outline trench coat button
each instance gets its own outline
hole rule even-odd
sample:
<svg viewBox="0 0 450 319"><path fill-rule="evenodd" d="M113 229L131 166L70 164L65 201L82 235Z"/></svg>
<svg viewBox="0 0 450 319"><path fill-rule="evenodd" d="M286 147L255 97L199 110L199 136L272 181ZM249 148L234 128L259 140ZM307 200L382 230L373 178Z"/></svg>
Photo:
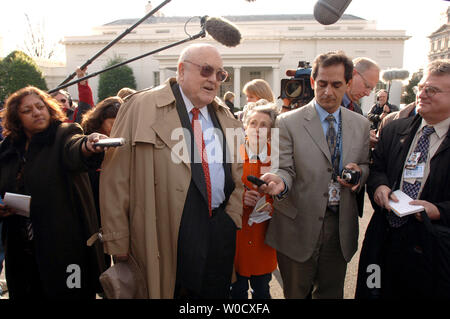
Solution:
<svg viewBox="0 0 450 319"><path fill-rule="evenodd" d="M321 215L318 219L320 220L318 221L323 221L324 219L323 215L322 217Z"/></svg>
<svg viewBox="0 0 450 319"><path fill-rule="evenodd" d="M332 168L328 168L327 170L328 172L332 172Z"/></svg>
<svg viewBox="0 0 450 319"><path fill-rule="evenodd" d="M251 245L252 245L252 241L249 241L248 244Z"/></svg>
<svg viewBox="0 0 450 319"><path fill-rule="evenodd" d="M323 195L324 197L328 197L328 193L325 192Z"/></svg>

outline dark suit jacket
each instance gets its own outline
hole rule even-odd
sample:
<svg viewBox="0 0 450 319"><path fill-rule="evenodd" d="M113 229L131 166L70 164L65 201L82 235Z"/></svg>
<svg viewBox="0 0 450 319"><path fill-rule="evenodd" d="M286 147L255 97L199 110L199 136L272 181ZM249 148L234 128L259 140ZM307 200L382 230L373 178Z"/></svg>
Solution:
<svg viewBox="0 0 450 319"><path fill-rule="evenodd" d="M191 143L190 151L192 178L186 198L179 231L177 259L177 285L192 292L203 298L223 298L227 297L233 266L235 247L236 227L233 221L225 212L225 207L231 194L235 188L235 184L232 178L231 169L231 164L226 161L227 148L224 134L223 135L222 147L223 153L223 164L225 175L225 182L224 186L225 200L220 207L214 210L212 217L209 217L207 192L202 164L194 162L194 153L198 151L195 143ZM179 90L178 84L174 84L172 88L176 101L176 105L182 126L194 136L188 114ZM224 133L217 119L213 107L209 105L208 110L215 127ZM215 275L210 275L211 270ZM211 282L209 277L213 277Z"/></svg>
<svg viewBox="0 0 450 319"><path fill-rule="evenodd" d="M414 117L399 119L390 123L383 128L379 141L373 153L373 162L367 184L369 195L373 195L378 186L386 185L393 190L399 189L401 176L408 151L422 119L419 114ZM441 219L434 223L450 226L450 128L446 137L431 160L429 174L419 199L428 201L437 206L441 214ZM383 257L384 245L389 244L388 240L389 232L394 230L389 228L386 218L387 211L377 206L367 229L360 257L356 298L367 298L380 293L373 290L369 290L366 285L367 276L371 274L366 272L367 266L371 264L380 264ZM407 241L412 246L420 242L425 235L424 225L414 218L410 218L407 224L409 229ZM420 266L416 264L405 268L416 268Z"/></svg>
<svg viewBox="0 0 450 319"><path fill-rule="evenodd" d="M401 176L408 151L422 119L419 114L412 118L400 119L386 126L380 137L380 140L373 154L373 163L371 167L371 173L368 182L369 191L373 193L379 185L384 185L399 188ZM430 165L430 172L421 194L420 199L426 200L433 203L439 208L441 215L441 219L439 223L450 226L450 137L450 128L446 137L431 160Z"/></svg>

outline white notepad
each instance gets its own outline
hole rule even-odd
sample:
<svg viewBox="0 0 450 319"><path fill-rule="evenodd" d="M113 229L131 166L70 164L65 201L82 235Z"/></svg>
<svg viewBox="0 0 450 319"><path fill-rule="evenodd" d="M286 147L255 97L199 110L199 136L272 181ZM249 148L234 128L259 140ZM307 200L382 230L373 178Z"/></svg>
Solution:
<svg viewBox="0 0 450 319"><path fill-rule="evenodd" d="M406 194L400 190L397 190L392 193L398 198L399 202L395 202L391 200L389 200L389 204L393 212L400 217L406 216L412 214L417 213L424 210L424 207L420 205L411 205L408 203L414 200Z"/></svg>
<svg viewBox="0 0 450 319"><path fill-rule="evenodd" d="M6 192L3 201L6 205L12 208L16 209L18 215L21 215L26 217L30 217L30 208L31 196L24 195L20 194Z"/></svg>

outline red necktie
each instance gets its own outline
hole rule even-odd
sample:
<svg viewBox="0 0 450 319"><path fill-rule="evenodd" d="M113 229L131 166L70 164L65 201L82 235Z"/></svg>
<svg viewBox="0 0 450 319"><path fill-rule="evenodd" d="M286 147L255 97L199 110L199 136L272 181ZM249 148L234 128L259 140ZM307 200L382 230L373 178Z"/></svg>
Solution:
<svg viewBox="0 0 450 319"><path fill-rule="evenodd" d="M201 156L202 162L202 167L204 172L206 187L207 185L208 205L209 213L210 217L212 215L211 202L211 183L210 179L209 168L203 135L202 131L201 124L199 117L200 110L194 107L191 111L193 115L192 121L191 123L194 134L195 143L196 143L198 151Z"/></svg>
<svg viewBox="0 0 450 319"><path fill-rule="evenodd" d="M354 111L354 106L352 101L351 100L348 106L348 109L352 111Z"/></svg>

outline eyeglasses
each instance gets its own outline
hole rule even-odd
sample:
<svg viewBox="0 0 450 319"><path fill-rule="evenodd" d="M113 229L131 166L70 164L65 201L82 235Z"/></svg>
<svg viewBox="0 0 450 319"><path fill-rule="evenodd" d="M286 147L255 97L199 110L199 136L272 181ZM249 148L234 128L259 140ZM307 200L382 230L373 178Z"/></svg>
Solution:
<svg viewBox="0 0 450 319"><path fill-rule="evenodd" d="M418 87L417 85L417 94L420 94L420 92L425 91L425 94L430 98L439 93L450 93L449 91L443 91L435 87L431 86L423 86L419 85Z"/></svg>
<svg viewBox="0 0 450 319"><path fill-rule="evenodd" d="M375 86L371 86L365 78L360 72L355 69L355 70L359 75L362 79L364 83L366 89L367 89L371 91L373 90Z"/></svg>
<svg viewBox="0 0 450 319"><path fill-rule="evenodd" d="M187 60L182 61L185 62L190 63L200 68L200 75L203 77L207 78L211 76L215 71L215 69L211 66L207 64L203 65L203 66ZM216 80L220 82L224 82L227 78L228 77L228 73L226 71L222 69L218 69L216 73Z"/></svg>

